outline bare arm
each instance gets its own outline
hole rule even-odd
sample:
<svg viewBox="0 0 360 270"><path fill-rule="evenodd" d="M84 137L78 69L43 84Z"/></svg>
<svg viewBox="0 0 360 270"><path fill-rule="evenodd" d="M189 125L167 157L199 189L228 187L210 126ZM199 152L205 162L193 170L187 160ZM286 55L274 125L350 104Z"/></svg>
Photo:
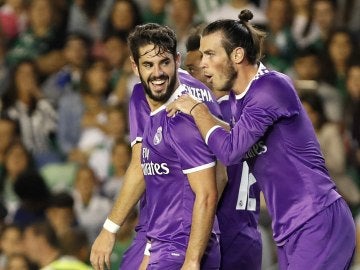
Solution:
<svg viewBox="0 0 360 270"><path fill-rule="evenodd" d="M187 249L184 263L182 269L200 269L200 262L208 243L214 221L217 202L217 189L215 175L215 167L188 174L187 176L191 187L195 195L195 200L193 208L192 221L189 243Z"/></svg>
<svg viewBox="0 0 360 270"><path fill-rule="evenodd" d="M125 174L124 183L118 196L108 217L113 222L119 225L123 224L127 216L139 200L145 190L145 183L140 162L141 144L139 143L133 146L132 151L132 156L130 164ZM115 234L110 232L105 229L102 229L92 246L90 258L91 263L95 270L105 270L104 265L105 263L110 270L110 257L115 241Z"/></svg>
<svg viewBox="0 0 360 270"><path fill-rule="evenodd" d="M218 195L218 199L219 201L224 190L227 183L228 179L226 168L221 162L221 161L218 160L216 166L216 180Z"/></svg>

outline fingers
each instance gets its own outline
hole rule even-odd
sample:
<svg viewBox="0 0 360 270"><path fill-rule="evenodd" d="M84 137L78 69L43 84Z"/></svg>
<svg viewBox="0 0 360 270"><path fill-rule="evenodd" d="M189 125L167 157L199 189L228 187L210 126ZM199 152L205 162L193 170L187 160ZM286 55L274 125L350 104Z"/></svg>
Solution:
<svg viewBox="0 0 360 270"><path fill-rule="evenodd" d="M168 105L167 104L166 110L168 114L166 114L170 117L173 116L179 111L183 112L184 113L189 114L189 110L191 109L194 104L198 103L199 102L188 95L183 95L181 96L173 102Z"/></svg>
<svg viewBox="0 0 360 270"><path fill-rule="evenodd" d="M90 261L92 265L95 270L101 270L110 269L110 258L115 241L115 234L111 233L104 229L101 232L94 242L91 249L90 257Z"/></svg>
<svg viewBox="0 0 360 270"><path fill-rule="evenodd" d="M91 264L95 270L103 270L110 269L110 257L106 255L100 255L96 256L91 255L91 260L90 258ZM106 269L105 267L106 265Z"/></svg>
<svg viewBox="0 0 360 270"><path fill-rule="evenodd" d="M90 260L91 264L95 270L104 270L106 269L105 266L109 269L110 269L110 255L100 250L93 246L92 251L91 249Z"/></svg>
<svg viewBox="0 0 360 270"><path fill-rule="evenodd" d="M173 108L168 108L166 109L167 113L167 116L170 117L174 116L176 114L177 110L176 108L172 107Z"/></svg>
<svg viewBox="0 0 360 270"><path fill-rule="evenodd" d="M108 270L109 269L111 268L110 261L110 256L105 256L105 264Z"/></svg>

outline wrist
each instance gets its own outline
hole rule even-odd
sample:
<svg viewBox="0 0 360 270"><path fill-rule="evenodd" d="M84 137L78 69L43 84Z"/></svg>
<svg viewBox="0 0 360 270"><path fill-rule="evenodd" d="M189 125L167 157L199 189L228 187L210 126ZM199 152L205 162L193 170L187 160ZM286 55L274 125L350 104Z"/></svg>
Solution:
<svg viewBox="0 0 360 270"><path fill-rule="evenodd" d="M120 229L120 225L117 224L112 221L108 218L107 218L104 223L103 226L104 229L111 233L118 233L116 232Z"/></svg>
<svg viewBox="0 0 360 270"><path fill-rule="evenodd" d="M200 105L204 102L196 102L198 103L194 104L192 108L190 109L189 114L192 115L193 115L194 110L195 110L201 106L198 105Z"/></svg>

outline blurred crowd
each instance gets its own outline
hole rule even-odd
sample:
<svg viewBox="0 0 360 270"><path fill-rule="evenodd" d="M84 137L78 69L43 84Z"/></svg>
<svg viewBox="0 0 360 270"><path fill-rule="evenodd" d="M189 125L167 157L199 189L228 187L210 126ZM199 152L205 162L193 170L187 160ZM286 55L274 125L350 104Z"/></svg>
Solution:
<svg viewBox="0 0 360 270"><path fill-rule="evenodd" d="M196 26L222 18L236 19L242 9L250 9L254 14L253 23L267 32L262 61L267 67L286 73L293 79L297 90L314 126L329 171L340 192L351 208L360 233L360 94L360 0L350 0L147 0L0 0L0 253L0 270L40 269L52 261L73 265L74 269L89 269L89 249L104 221L120 188L131 154L128 138L127 105L133 86L138 80L132 71L126 39L129 32L138 24L152 22L168 25L174 29L178 38L178 49L185 58L187 37ZM110 269L117 269L124 251L131 241L138 214L136 208L118 235ZM262 227L270 230L269 218L264 206L261 221ZM265 250L270 257L268 265L275 263L272 251ZM360 250L354 260L354 270L360 263Z"/></svg>

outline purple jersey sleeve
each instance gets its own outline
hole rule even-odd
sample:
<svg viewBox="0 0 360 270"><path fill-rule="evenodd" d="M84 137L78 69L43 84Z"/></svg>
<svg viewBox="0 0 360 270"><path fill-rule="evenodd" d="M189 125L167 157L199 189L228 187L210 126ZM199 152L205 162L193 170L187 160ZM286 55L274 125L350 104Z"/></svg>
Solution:
<svg viewBox="0 0 360 270"><path fill-rule="evenodd" d="M177 114L169 123L169 137L171 137L173 144L174 151L176 152L183 171L185 174L215 166L215 157L209 150L209 149L203 140L200 133L196 127L195 122L194 124L193 119L183 114Z"/></svg>
<svg viewBox="0 0 360 270"><path fill-rule="evenodd" d="M207 139L208 146L223 163L229 165L245 161L248 166L247 180L254 178L263 192L272 221L272 227L275 241L280 245L292 233L309 219L323 210L341 196L336 192L334 183L330 178L311 122L302 106L294 88L289 78L281 73L271 71L254 80L245 94L239 108L241 113L230 133L219 127L215 127L208 132Z"/></svg>
<svg viewBox="0 0 360 270"><path fill-rule="evenodd" d="M246 96L244 97L246 105L243 109L242 114L239 120L235 125L231 133L220 128L214 129L207 135L207 142L216 155L224 164L229 165L235 164L241 162L247 152L266 132L271 125L280 119L287 119L291 121L292 117L298 115L300 110L301 106L291 82L285 75L281 78L269 74L259 79L253 83L254 87L250 88ZM260 94L251 92L258 91L262 89ZM233 140L235 136L237 140Z"/></svg>
<svg viewBox="0 0 360 270"><path fill-rule="evenodd" d="M150 112L150 108L146 99L145 93L141 84L139 83L134 86L132 94L129 101L129 122L130 138L131 146L138 142L141 142L143 137L144 127L146 122L149 118Z"/></svg>

